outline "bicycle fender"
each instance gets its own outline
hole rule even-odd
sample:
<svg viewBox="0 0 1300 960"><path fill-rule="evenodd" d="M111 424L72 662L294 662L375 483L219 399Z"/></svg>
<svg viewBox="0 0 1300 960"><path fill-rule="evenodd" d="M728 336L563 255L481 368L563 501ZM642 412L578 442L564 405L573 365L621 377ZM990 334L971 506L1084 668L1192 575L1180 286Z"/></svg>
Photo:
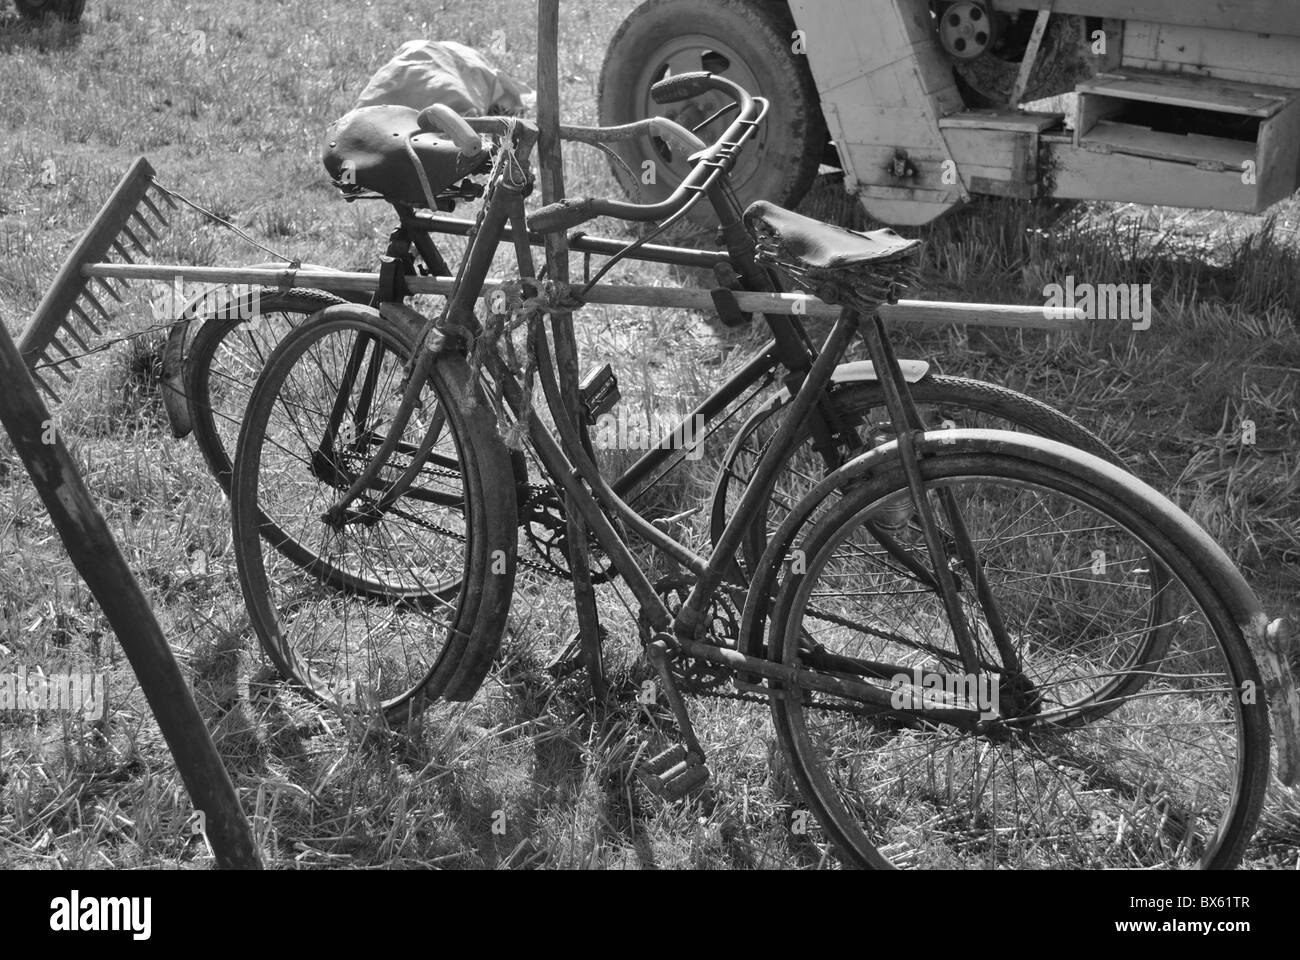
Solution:
<svg viewBox="0 0 1300 960"><path fill-rule="evenodd" d="M202 291L189 298L177 312L178 317L170 329L164 349L161 389L165 411L174 437L180 440L193 432L193 424L185 392L184 375L189 346L192 341L191 332L198 309L202 306L210 306L213 292L227 290L225 285L216 284L206 286ZM333 295L352 302L368 303L370 295L362 291L337 291ZM247 265L251 269L267 269L284 267L284 263L276 261ZM299 269L327 271L333 268L305 262Z"/></svg>
<svg viewBox="0 0 1300 960"><path fill-rule="evenodd" d="M868 360L846 362L837 365L832 374L831 381L834 384L857 382L873 382L879 379L875 373L873 363ZM899 359L899 364L907 383L915 383L924 378L930 370L930 365L927 361ZM784 404L790 400L789 387L783 387L761 410L768 411L775 405Z"/></svg>
<svg viewBox="0 0 1300 960"><path fill-rule="evenodd" d="M189 435L194 430L184 386L184 362L192 320L182 319L175 322L170 329L163 353L160 386L165 411L174 438L180 439Z"/></svg>

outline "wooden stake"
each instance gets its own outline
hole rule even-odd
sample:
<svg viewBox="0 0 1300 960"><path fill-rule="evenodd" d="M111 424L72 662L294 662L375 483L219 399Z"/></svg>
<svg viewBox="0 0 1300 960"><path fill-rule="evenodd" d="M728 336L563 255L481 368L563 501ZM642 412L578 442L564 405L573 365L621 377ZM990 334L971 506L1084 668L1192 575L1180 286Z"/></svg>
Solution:
<svg viewBox="0 0 1300 960"><path fill-rule="evenodd" d="M559 116L558 52L559 0L538 0L538 155L543 203L549 205L565 198ZM587 528L572 498L566 498L568 549L583 658L596 700L604 702L607 692L600 641L598 615L591 575ZM562 401L568 410L556 412L571 418L585 441L588 435L580 398L577 350L571 315L557 315L552 318L556 365ZM548 278L563 283L568 283L568 240L563 230L545 236Z"/></svg>

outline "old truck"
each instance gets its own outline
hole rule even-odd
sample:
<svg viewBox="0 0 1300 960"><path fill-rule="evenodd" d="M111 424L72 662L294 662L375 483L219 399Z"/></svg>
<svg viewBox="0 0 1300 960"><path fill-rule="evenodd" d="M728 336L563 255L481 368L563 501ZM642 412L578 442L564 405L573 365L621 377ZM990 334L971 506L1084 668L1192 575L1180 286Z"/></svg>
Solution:
<svg viewBox="0 0 1300 960"><path fill-rule="evenodd" d="M887 224L914 225L927 222L976 195L1097 199L1257 212L1295 192L1300 174L1300 4L1291 0L720 0L646 0L624 21L609 46L601 74L599 109L601 123L621 123L658 113L697 127L706 141L726 104L715 94L663 107L652 102L648 91L653 82L675 73L705 69L726 75L773 103L765 130L732 175L743 198L797 203L819 171L837 167L869 215ZM612 169L630 191L668 195L688 167L687 158L663 142L627 141Z"/></svg>

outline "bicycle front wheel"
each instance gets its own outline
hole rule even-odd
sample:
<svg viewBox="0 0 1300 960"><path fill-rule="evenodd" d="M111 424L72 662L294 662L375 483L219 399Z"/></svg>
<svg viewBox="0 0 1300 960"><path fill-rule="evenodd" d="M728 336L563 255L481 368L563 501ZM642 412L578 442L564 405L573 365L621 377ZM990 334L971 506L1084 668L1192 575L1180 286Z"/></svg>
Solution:
<svg viewBox="0 0 1300 960"><path fill-rule="evenodd" d="M514 585L517 497L509 453L497 433L494 413L461 356L440 356L392 457L340 517L330 513L387 437L404 390L404 378L416 331L388 320L371 308L346 305L331 308L286 336L271 355L255 387L243 422L232 479L232 518L240 580L253 629L279 671L317 699L377 707L397 717L437 696L467 699L483 679L503 632ZM418 466L414 481L390 504L386 496L400 477ZM299 551L321 559L315 563L285 556ZM276 530L292 540L292 550L273 538Z"/></svg>
<svg viewBox="0 0 1300 960"><path fill-rule="evenodd" d="M875 867L1230 867L1238 862L1260 811L1268 769L1268 725L1258 672L1226 598L1201 569L1194 523L1136 478L1121 485L1098 478L1097 461L1069 451L1049 464L998 452L929 453L919 461L925 491L947 545L958 539L944 504L956 504L993 601L982 598L970 563L951 561L965 624L978 656L978 672L965 670L952 623L938 595L900 563L899 546L930 563L917 526L895 533L892 553L871 533L907 484L897 460L851 485L788 542L801 563L784 576L773 608L770 656L782 663L870 683L890 695L891 710L863 698L784 688L771 703L778 736L827 840L852 864ZM986 714L982 721L944 721L943 707L922 716L915 707L940 703ZM1154 629L1162 635L1156 656L1149 640Z"/></svg>

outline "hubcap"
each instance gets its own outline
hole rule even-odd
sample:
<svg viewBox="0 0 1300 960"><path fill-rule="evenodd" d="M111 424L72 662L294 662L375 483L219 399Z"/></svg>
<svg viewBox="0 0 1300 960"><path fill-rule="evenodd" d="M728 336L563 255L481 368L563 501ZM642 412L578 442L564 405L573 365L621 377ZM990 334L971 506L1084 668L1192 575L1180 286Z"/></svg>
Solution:
<svg viewBox="0 0 1300 960"><path fill-rule="evenodd" d="M703 35L688 35L675 38L648 56L637 87L640 92L638 117L662 116L675 121L688 129L693 129L732 101L723 93L712 91L691 99L662 105L655 102L649 93L653 84L669 76L705 70L727 77L754 95L760 95L760 82L732 47ZM688 154L655 137L645 159L655 161L655 180L675 188L691 170ZM762 127L745 147L731 176L733 185L740 190L758 172L766 138ZM735 118L734 111L720 117L695 133L707 143L715 141ZM643 177L646 170L632 170L636 176Z"/></svg>

